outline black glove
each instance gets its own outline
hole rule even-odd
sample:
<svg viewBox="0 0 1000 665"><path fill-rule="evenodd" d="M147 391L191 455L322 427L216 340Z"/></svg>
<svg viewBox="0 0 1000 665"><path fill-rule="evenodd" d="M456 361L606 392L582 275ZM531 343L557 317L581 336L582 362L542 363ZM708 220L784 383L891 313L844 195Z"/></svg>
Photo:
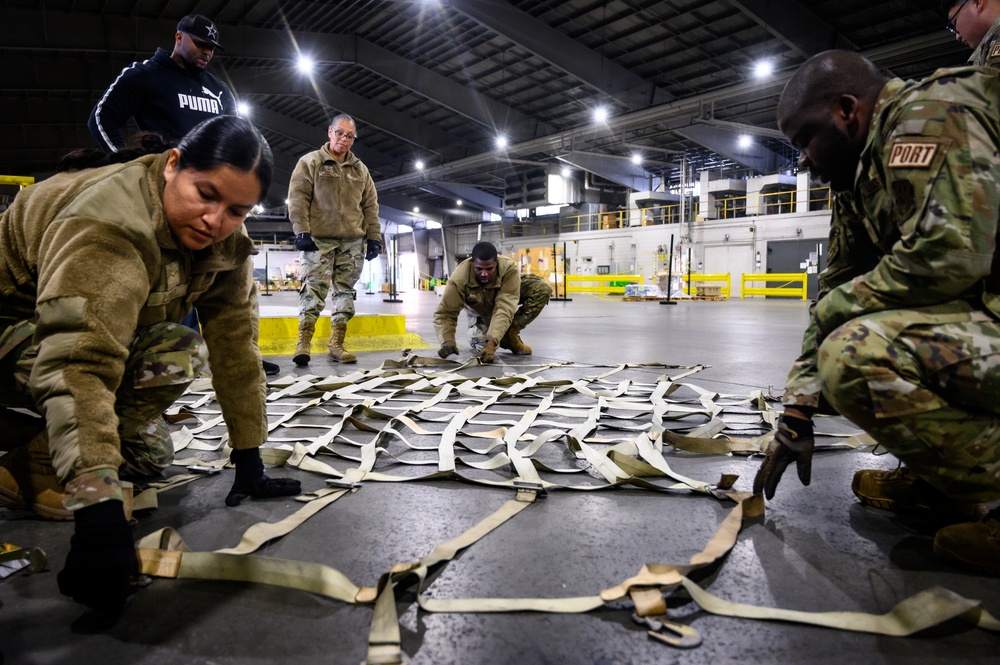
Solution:
<svg viewBox="0 0 1000 665"><path fill-rule="evenodd" d="M259 447L249 449L233 450L230 457L235 466L236 477L232 487L225 501L226 505L231 507L239 505L242 501L249 497L258 498L267 498L287 496L295 496L301 493L301 485L299 480L284 478L271 478L264 474L264 465L260 455Z"/></svg>
<svg viewBox="0 0 1000 665"><path fill-rule="evenodd" d="M483 348L478 355L480 362L489 364L495 362L496 345L493 340L487 340L487 341Z"/></svg>
<svg viewBox="0 0 1000 665"><path fill-rule="evenodd" d="M438 352L439 357L445 359L451 355L456 355L460 352L457 347L454 343L444 343L440 348Z"/></svg>
<svg viewBox="0 0 1000 665"><path fill-rule="evenodd" d="M367 242L367 250L365 256L365 261L370 261L378 257L381 252L381 244L378 240L368 239Z"/></svg>
<svg viewBox="0 0 1000 665"><path fill-rule="evenodd" d="M300 233L295 236L294 243L297 250L305 252L311 252L320 250L309 233Z"/></svg>
<svg viewBox="0 0 1000 665"><path fill-rule="evenodd" d="M132 532L126 519L121 501L106 501L74 511L75 530L64 568L57 576L58 587L61 593L111 618L119 617L132 590L131 579L139 574L139 567Z"/></svg>
<svg viewBox="0 0 1000 665"><path fill-rule="evenodd" d="M811 478L811 463L814 446L813 426L811 418L794 416L786 412L779 419L774 438L768 447L763 461L754 480L753 490L758 496L763 491L767 499L772 499L777 485L787 466L794 461L796 464L798 476L803 485L809 486Z"/></svg>

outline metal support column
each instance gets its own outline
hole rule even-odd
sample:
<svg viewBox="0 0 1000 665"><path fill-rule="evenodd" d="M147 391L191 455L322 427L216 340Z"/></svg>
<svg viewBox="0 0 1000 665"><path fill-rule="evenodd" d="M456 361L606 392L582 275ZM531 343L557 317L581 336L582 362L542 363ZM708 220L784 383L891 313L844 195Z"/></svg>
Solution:
<svg viewBox="0 0 1000 665"><path fill-rule="evenodd" d="M391 255L389 258L390 284L390 289L389 298L383 299L383 302L390 303L402 303L401 299L397 298L397 286L396 282L398 266L397 267L398 257L398 245L397 236L393 236L390 241Z"/></svg>
<svg viewBox="0 0 1000 665"><path fill-rule="evenodd" d="M568 297L568 282L567 278L568 262L566 251L566 244L564 241L563 246L563 296L559 297L558 283L557 279L554 283L555 285L555 296L550 298L550 302L553 301L568 302L573 300ZM556 245L554 242L553 247L553 267L556 263Z"/></svg>
<svg viewBox="0 0 1000 665"><path fill-rule="evenodd" d="M659 302L662 305L676 305L676 301L673 301L671 297L672 287L672 274L674 245L674 234L671 234L670 239L670 247L668 263L667 299Z"/></svg>

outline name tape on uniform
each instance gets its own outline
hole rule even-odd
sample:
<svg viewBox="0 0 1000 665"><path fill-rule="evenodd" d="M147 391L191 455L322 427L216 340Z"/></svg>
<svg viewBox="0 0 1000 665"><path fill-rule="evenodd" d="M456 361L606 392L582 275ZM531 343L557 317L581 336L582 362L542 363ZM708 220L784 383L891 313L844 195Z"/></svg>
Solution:
<svg viewBox="0 0 1000 665"><path fill-rule="evenodd" d="M889 168L929 168L938 148L938 144L932 143L901 142L894 144L891 148L888 164Z"/></svg>
<svg viewBox="0 0 1000 665"><path fill-rule="evenodd" d="M1000 56L1000 42L992 46L989 53L989 57L995 57Z"/></svg>

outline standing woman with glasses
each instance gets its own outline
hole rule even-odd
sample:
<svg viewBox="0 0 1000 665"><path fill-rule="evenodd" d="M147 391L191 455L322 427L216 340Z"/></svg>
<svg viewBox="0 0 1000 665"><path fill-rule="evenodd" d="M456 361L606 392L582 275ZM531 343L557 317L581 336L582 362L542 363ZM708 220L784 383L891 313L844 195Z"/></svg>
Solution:
<svg viewBox="0 0 1000 665"><path fill-rule="evenodd" d="M970 65L1000 68L1000 0L942 0L941 7L942 11L947 17L946 27L955 34L957 39L967 45L973 52L968 61Z"/></svg>
<svg viewBox="0 0 1000 665"><path fill-rule="evenodd" d="M302 252L300 272L299 337L293 361L299 366L309 364L315 327L332 284L331 327L327 359L334 362L355 363L357 357L344 349L348 321L354 316L355 285L360 278L365 259L371 261L379 256L382 246L377 197L373 180L366 166L350 151L357 137L356 122L349 115L337 115L328 128L328 143L300 158L292 174L289 186L288 213L295 235L295 247Z"/></svg>

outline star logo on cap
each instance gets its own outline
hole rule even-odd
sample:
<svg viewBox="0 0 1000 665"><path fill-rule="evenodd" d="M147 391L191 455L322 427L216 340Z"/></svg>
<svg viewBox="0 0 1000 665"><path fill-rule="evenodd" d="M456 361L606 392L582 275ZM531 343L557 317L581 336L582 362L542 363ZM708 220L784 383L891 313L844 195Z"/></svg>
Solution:
<svg viewBox="0 0 1000 665"><path fill-rule="evenodd" d="M207 33L208 37L214 41L218 41L218 32L214 24L209 24L207 28Z"/></svg>

